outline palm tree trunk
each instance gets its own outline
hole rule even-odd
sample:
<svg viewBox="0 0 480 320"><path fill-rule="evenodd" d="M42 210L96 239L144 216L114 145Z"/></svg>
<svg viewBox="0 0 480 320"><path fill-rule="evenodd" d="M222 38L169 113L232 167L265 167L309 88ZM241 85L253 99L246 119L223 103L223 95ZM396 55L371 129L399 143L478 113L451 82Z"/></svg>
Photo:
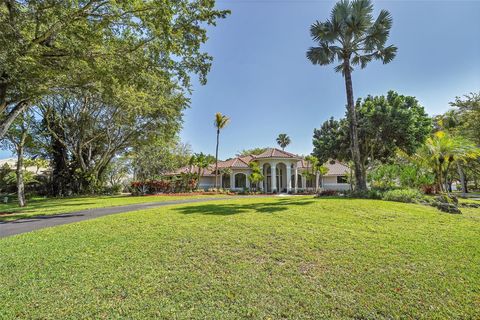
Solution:
<svg viewBox="0 0 480 320"><path fill-rule="evenodd" d="M465 197L468 192L467 187L467 183L466 181L464 172L462 167L460 163L457 160L457 169L459 176L461 184L462 190L462 196Z"/></svg>
<svg viewBox="0 0 480 320"><path fill-rule="evenodd" d="M356 111L354 102L353 89L351 74L350 68L349 59L345 59L345 74L344 74L346 89L348 111L351 140L351 147L352 157L354 164L355 168L356 190L359 191L363 191L367 189L366 182L366 177L361 161L360 148L358 138L358 127Z"/></svg>
<svg viewBox="0 0 480 320"><path fill-rule="evenodd" d="M450 167L450 163L451 165L450 161L447 165L447 167L445 171L444 180L445 191L446 191L448 195L450 192L448 181L448 174Z"/></svg>
<svg viewBox="0 0 480 320"><path fill-rule="evenodd" d="M218 155L219 141L219 137L220 131L221 130L217 129L217 134L216 149L216 153L215 170L215 189L218 189Z"/></svg>

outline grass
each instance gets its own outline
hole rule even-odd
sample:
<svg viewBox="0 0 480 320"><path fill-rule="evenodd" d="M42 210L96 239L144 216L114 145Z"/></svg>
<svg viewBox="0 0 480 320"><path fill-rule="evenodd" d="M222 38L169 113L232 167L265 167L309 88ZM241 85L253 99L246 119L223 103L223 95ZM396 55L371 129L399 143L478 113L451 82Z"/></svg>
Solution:
<svg viewBox="0 0 480 320"><path fill-rule="evenodd" d="M0 204L0 221L11 221L23 218L27 218L42 215L50 215L77 211L89 209L118 206L141 203L168 201L191 198L215 198L224 197L224 195L200 195L182 196L168 195L164 196L158 195L153 196L106 196L84 197L56 198L35 197L29 200L26 207L20 208L14 200L10 199L10 203L6 204Z"/></svg>
<svg viewBox="0 0 480 320"><path fill-rule="evenodd" d="M110 216L1 239L0 247L0 319L75 319L79 318L124 319L236 319L243 318L266 319L383 319L480 319L480 209L463 209L463 215L449 215L427 206L370 200L316 199L308 197L246 199L179 205Z"/></svg>

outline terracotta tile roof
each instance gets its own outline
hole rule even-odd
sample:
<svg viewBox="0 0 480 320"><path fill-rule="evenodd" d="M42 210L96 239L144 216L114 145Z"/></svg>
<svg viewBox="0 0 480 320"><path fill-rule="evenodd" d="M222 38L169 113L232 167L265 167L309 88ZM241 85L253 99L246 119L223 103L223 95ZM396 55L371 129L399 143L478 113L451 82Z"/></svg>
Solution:
<svg viewBox="0 0 480 320"><path fill-rule="evenodd" d="M300 158L300 157L294 154L287 152L283 150L280 150L276 148L268 148L267 150L259 155L255 155L254 158L258 159L267 158Z"/></svg>
<svg viewBox="0 0 480 320"><path fill-rule="evenodd" d="M328 171L327 175L345 175L349 174L350 170L350 168L344 164L338 161L334 160L330 160L325 163L325 165L328 169Z"/></svg>
<svg viewBox="0 0 480 320"><path fill-rule="evenodd" d="M268 148L266 151L259 155L249 155L237 157L223 161L218 162L218 170L229 168L230 169L248 169L251 161L258 159L278 158L291 159L299 159L297 166L300 170L304 170L309 167L309 162L297 155L281 150L274 148ZM330 176L345 175L349 173L350 169L342 163L331 159L324 164L328 169L326 176ZM198 172L198 167L192 166L194 167L186 166L166 175L177 175L181 173ZM215 176L215 164L211 164L208 168L204 169L203 176Z"/></svg>
<svg viewBox="0 0 480 320"><path fill-rule="evenodd" d="M245 159L245 157L238 157L236 158L231 159L224 161L219 161L218 166L220 168L249 168L248 162L249 164L250 160Z"/></svg>
<svg viewBox="0 0 480 320"><path fill-rule="evenodd" d="M350 170L351 169L344 164L339 161L333 160L328 160L324 165L328 170L328 174L327 172L326 176L331 176L344 175L349 174ZM299 161L298 160L297 167L301 169L305 169L309 167L309 162L304 159L303 159Z"/></svg>
<svg viewBox="0 0 480 320"><path fill-rule="evenodd" d="M297 164L297 168L307 168L308 166L308 161L304 160L306 159L302 159L298 161Z"/></svg>

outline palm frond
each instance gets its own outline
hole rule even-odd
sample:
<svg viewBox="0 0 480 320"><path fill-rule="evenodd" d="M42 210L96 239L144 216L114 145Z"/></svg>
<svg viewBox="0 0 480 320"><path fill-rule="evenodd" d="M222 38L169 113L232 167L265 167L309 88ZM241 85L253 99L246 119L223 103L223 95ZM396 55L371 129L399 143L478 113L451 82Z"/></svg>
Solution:
<svg viewBox="0 0 480 320"><path fill-rule="evenodd" d="M229 123L230 119L230 118L225 115L224 115L219 112L218 112L215 114L214 125L217 129L222 129Z"/></svg>
<svg viewBox="0 0 480 320"><path fill-rule="evenodd" d="M341 0L336 3L331 12L331 14L330 19L331 23L337 27L339 31L345 27L345 23L349 18L351 15L352 10L351 5L349 0Z"/></svg>
<svg viewBox="0 0 480 320"><path fill-rule="evenodd" d="M307 58L314 64L322 65L326 65L330 64L334 62L337 55L337 51L339 48L335 46L331 47L325 42L321 42L319 47L311 47L307 52Z"/></svg>
<svg viewBox="0 0 480 320"><path fill-rule="evenodd" d="M381 10L381 11L375 22L371 26L368 30L365 39L365 47L366 51L370 51L377 50L381 49L385 44L388 38L392 24L392 18L389 12L385 10Z"/></svg>
<svg viewBox="0 0 480 320"><path fill-rule="evenodd" d="M344 68L346 68L344 64L342 63L334 67L334 71L337 72L341 72L343 76L344 74L345 76L346 69ZM353 73L354 69L351 65L349 68L351 73L352 71Z"/></svg>
<svg viewBox="0 0 480 320"><path fill-rule="evenodd" d="M369 0L356 0L351 3L352 10L351 11L351 15L347 21L347 25L349 26L351 32L355 37L359 37L364 34L365 31L371 26L372 22L372 16L373 6Z"/></svg>
<svg viewBox="0 0 480 320"><path fill-rule="evenodd" d="M384 63L382 64L387 64L391 62L395 57L397 52L397 47L391 45L389 46L384 48L379 51L375 54L376 59L380 60Z"/></svg>
<svg viewBox="0 0 480 320"><path fill-rule="evenodd" d="M329 20L323 23L317 21L311 26L310 31L312 37L315 41L333 43L336 39L338 36L338 32Z"/></svg>
<svg viewBox="0 0 480 320"><path fill-rule="evenodd" d="M352 59L352 64L355 65L360 65L361 69L365 68L369 62L370 62L373 60L374 56L373 54L360 55L356 54Z"/></svg>

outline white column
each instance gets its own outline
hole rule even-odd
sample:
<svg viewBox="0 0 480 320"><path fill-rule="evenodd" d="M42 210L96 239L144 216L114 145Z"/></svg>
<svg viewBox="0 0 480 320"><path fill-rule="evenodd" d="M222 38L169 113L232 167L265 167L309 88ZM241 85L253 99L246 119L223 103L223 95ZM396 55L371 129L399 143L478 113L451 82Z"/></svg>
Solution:
<svg viewBox="0 0 480 320"><path fill-rule="evenodd" d="M319 189L319 174L320 173L316 172L315 183L315 191L318 191Z"/></svg>
<svg viewBox="0 0 480 320"><path fill-rule="evenodd" d="M232 171L230 174L230 189L233 190L235 189L235 179L234 174Z"/></svg>
<svg viewBox="0 0 480 320"><path fill-rule="evenodd" d="M258 183L258 186L261 192L262 191L263 193L264 187L264 180L266 179L264 179ZM263 176L264 174L263 169L263 165L261 165L260 168L260 172Z"/></svg>
<svg viewBox="0 0 480 320"><path fill-rule="evenodd" d="M245 175L246 179L246 188L250 188L250 185L249 174L246 173Z"/></svg>
<svg viewBox="0 0 480 320"><path fill-rule="evenodd" d="M303 174L301 177L302 185L302 187L305 191L306 189L306 178Z"/></svg>
<svg viewBox="0 0 480 320"><path fill-rule="evenodd" d="M287 192L290 192L291 190L291 165L287 165L286 168L286 172L287 178L286 176L287 180L286 178L287 186Z"/></svg>
<svg viewBox="0 0 480 320"><path fill-rule="evenodd" d="M294 192L297 193L298 191L298 169L296 164L295 166L295 173L294 177L295 181L295 187Z"/></svg>
<svg viewBox="0 0 480 320"><path fill-rule="evenodd" d="M273 192L277 191L276 178L276 165L277 164L273 163L271 165L271 186L272 192Z"/></svg>
<svg viewBox="0 0 480 320"><path fill-rule="evenodd" d="M223 174L220 174L219 184L218 189L222 189L223 187Z"/></svg>

